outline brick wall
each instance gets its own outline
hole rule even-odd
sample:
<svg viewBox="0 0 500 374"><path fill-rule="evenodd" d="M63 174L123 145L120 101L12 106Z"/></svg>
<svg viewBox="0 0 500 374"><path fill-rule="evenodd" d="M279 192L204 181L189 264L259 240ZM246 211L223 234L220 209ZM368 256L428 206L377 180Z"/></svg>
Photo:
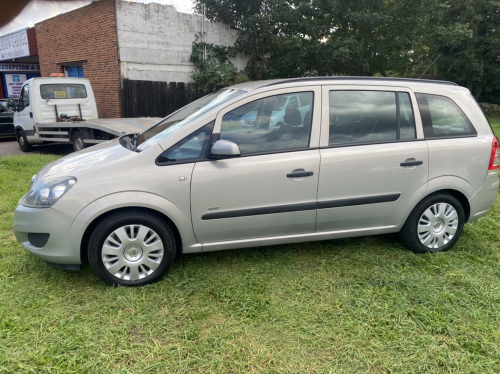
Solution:
<svg viewBox="0 0 500 374"><path fill-rule="evenodd" d="M81 8L60 15L36 24L37 45L41 71L41 75L46 77L55 72L63 72L64 63L70 64L76 61L83 61L84 76L90 80L94 91L100 118L121 118L120 75L115 20L114 0L99 0Z"/></svg>

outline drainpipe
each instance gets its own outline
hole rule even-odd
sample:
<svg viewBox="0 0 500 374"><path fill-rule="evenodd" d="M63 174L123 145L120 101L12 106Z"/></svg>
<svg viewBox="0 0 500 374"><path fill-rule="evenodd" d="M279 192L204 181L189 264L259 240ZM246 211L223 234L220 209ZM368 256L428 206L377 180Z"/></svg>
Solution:
<svg viewBox="0 0 500 374"><path fill-rule="evenodd" d="M202 6L202 42L204 42L205 43L203 55L203 59L206 60L207 58L207 52L206 45L207 41L206 30L206 22L205 24L206 16L206 6L204 3Z"/></svg>
<svg viewBox="0 0 500 374"><path fill-rule="evenodd" d="M115 0L114 3L114 9L115 21L114 19L115 27L116 42L117 48L117 60L119 69L120 79L120 83L121 89L123 89L122 72L120 57L119 37L118 34L118 19L117 4L119 0Z"/></svg>

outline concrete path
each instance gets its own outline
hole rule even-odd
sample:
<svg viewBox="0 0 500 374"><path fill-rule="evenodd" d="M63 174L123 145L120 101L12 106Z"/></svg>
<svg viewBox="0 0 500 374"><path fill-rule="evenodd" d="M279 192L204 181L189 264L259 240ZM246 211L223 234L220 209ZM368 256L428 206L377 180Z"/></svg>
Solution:
<svg viewBox="0 0 500 374"><path fill-rule="evenodd" d="M14 138L0 138L0 157L8 156L21 155L25 155L30 153L47 154L66 155L74 151L72 145L66 144L53 144L37 146L34 146L32 151L25 153L21 151L17 142Z"/></svg>

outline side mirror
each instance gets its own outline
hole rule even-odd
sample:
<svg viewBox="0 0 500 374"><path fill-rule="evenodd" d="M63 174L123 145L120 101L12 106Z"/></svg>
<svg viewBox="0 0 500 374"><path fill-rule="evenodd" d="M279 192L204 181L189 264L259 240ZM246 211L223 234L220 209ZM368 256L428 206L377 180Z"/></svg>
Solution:
<svg viewBox="0 0 500 374"><path fill-rule="evenodd" d="M212 158L218 159L238 157L241 156L240 150L237 144L229 141L223 140L218 140L212 146L210 151Z"/></svg>
<svg viewBox="0 0 500 374"><path fill-rule="evenodd" d="M13 111L17 111L18 107L13 100L9 100L8 103L8 109L12 110Z"/></svg>

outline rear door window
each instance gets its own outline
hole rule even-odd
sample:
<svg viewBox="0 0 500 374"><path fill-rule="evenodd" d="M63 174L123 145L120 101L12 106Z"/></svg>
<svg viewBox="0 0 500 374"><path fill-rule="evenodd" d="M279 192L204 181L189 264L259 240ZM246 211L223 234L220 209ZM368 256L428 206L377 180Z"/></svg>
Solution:
<svg viewBox="0 0 500 374"><path fill-rule="evenodd" d="M449 98L443 96L417 93L416 96L422 119L423 127L425 138L444 138L453 137L476 136L477 134L472 124L455 102Z"/></svg>
<svg viewBox="0 0 500 374"><path fill-rule="evenodd" d="M398 95L399 110L400 132L400 139L406 140L407 139L416 139L415 123L413 110L409 94L407 93L399 92Z"/></svg>
<svg viewBox="0 0 500 374"><path fill-rule="evenodd" d="M416 138L414 118L410 98L408 93L384 91L331 91L329 99L330 107L329 145L334 146L348 144L356 144L387 142L412 139Z"/></svg>

